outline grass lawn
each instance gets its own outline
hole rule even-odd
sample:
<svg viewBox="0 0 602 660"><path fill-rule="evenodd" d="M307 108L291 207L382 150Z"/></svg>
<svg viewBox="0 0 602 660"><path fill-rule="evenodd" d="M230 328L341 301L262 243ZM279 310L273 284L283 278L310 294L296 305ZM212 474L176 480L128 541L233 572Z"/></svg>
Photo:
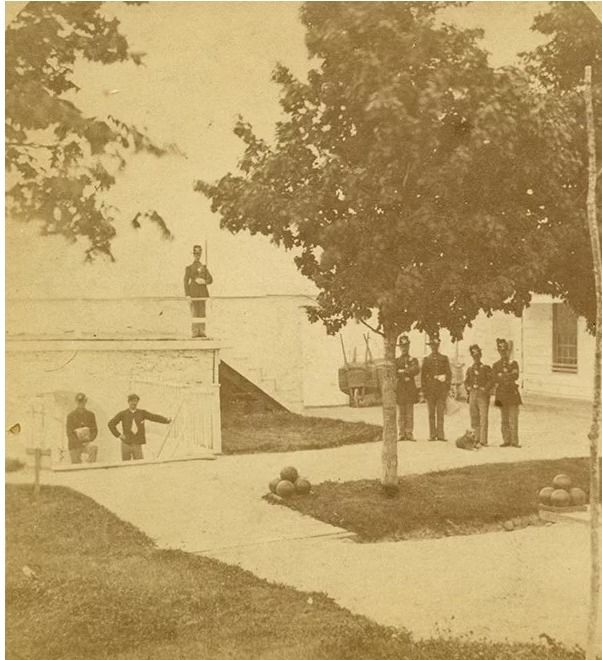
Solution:
<svg viewBox="0 0 602 660"><path fill-rule="evenodd" d="M366 480L341 483L325 482L313 487L310 495L284 500L269 495L265 498L274 503L283 504L320 520L355 532L361 540L370 541L470 534L488 531L510 521L516 525L539 524L537 493L544 486L550 485L555 474L565 473L571 476L574 484L588 491L588 459L583 458L510 463L485 464L400 478L400 494L398 498L386 498L378 481Z"/></svg>
<svg viewBox="0 0 602 660"><path fill-rule="evenodd" d="M378 426L368 424L361 422L353 423L332 419L304 416L288 412L252 413L228 412L222 416L222 445L224 454L267 452L282 452L305 449L319 449L380 440L382 429Z"/></svg>
<svg viewBox="0 0 602 660"><path fill-rule="evenodd" d="M584 655L578 650L570 651L554 645L497 644L468 640L430 640L414 642L407 633L382 627L339 607L324 595L299 592L291 588L270 584L243 570L208 558L175 551L159 551L142 533L87 498L68 489L44 487L38 503L31 500L30 488L8 485L6 492L6 655L9 660L181 660L191 658L207 660L245 659L288 660L576 660Z"/></svg>

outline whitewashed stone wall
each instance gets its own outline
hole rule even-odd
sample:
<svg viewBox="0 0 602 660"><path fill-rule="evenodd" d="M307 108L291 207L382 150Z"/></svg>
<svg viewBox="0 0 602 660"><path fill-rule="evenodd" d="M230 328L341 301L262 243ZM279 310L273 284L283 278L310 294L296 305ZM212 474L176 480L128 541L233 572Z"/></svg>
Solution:
<svg viewBox="0 0 602 660"><path fill-rule="evenodd" d="M208 311L208 333L223 344L220 357L292 411L299 411L308 406L346 405L348 399L338 389L338 370L343 364L340 337L327 335L322 324L309 324L303 307L313 302L308 296L215 297L210 300ZM151 299L76 301L9 301L7 309L7 328L9 336L16 337L32 334L47 333L62 337L142 336L187 337L189 333L189 311L184 299ZM490 319L481 314L456 345L443 332L441 350L467 367L471 362L468 350L470 343L478 343L483 349L484 361L490 364L497 359L495 338L504 337L514 342L514 357L522 365L524 393L589 398L591 391L592 339L586 332L582 321L579 339L579 366L577 374L557 374L552 372L552 336L551 305L536 302L526 311L523 321L510 315L494 314ZM158 360L154 351L152 356L137 356L126 369L146 374L160 373L170 381L184 379L197 368L193 357L182 355L176 360ZM373 358L383 358L382 338L362 325L351 322L341 332L349 361L355 356L362 362L365 354L364 333L369 335ZM410 335L412 354L420 359L428 352L424 336L413 331ZM119 365L107 363L105 370L114 371Z"/></svg>
<svg viewBox="0 0 602 660"><path fill-rule="evenodd" d="M27 426L34 397L48 393L55 393L58 404L54 414L58 419L46 421L63 425L66 414L74 407L74 397L77 392L85 392L89 401L88 407L95 412L99 429L98 446L102 462L119 461L119 444L108 431L107 424L112 416L127 406L127 398L134 381L144 380L167 383L212 385L214 378L214 350L86 350L80 342L69 342L70 350L53 350L53 342L40 342L38 350L25 350L15 342L8 341L6 359L7 388L6 397L6 415L7 427L19 421L24 427L21 435L8 438L7 455L21 457L25 455L25 447L32 442ZM141 398L140 407L148 406L151 411L169 417L175 417L180 399L176 396L159 401L150 386L145 404L145 385L135 384L136 392ZM153 429L152 424L149 429L151 443L153 434L161 434L161 428Z"/></svg>

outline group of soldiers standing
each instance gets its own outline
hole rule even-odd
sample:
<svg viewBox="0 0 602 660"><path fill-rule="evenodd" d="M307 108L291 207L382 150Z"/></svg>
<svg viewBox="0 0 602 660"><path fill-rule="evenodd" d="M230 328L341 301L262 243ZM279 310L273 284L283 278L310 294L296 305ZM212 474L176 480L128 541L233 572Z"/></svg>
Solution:
<svg viewBox="0 0 602 660"><path fill-rule="evenodd" d="M481 347L474 343L469 349L473 364L467 369L464 384L468 398L472 433L475 446L488 446L488 420L491 397L494 396L494 404L501 412L502 447L520 447L518 432L519 407L522 403L518 386L519 370L517 362L510 359L510 344L504 339L497 339L497 350L501 358L491 366L483 364ZM451 366L448 357L439 352L440 338L435 334L430 336L428 343L431 353L424 358L421 367L417 358L410 357L410 339L404 334L399 339L401 354L396 360L398 425L398 440L403 441L414 441L414 405L420 400L416 378L420 373L423 393L428 407L429 425L429 441L446 441L444 430L444 416L452 380Z"/></svg>

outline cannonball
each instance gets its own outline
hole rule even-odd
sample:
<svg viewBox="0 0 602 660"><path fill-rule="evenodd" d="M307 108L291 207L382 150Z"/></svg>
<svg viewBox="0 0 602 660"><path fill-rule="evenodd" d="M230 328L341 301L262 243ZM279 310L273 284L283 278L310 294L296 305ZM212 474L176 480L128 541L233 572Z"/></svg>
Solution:
<svg viewBox="0 0 602 660"><path fill-rule="evenodd" d="M295 483L296 492L302 495L306 495L310 493L311 489L311 484L307 479L303 478L298 478Z"/></svg>
<svg viewBox="0 0 602 660"><path fill-rule="evenodd" d="M580 488L574 487L569 490L572 505L577 506L582 506L586 504L587 500L587 496L585 492Z"/></svg>
<svg viewBox="0 0 602 660"><path fill-rule="evenodd" d="M274 479L272 479L269 483L269 489L272 493L276 493L277 486L280 482L282 480L278 477Z"/></svg>
<svg viewBox="0 0 602 660"><path fill-rule="evenodd" d="M298 472L296 468L292 466L288 466L283 468L280 472L280 476L281 480L285 480L293 483L297 480L299 476Z"/></svg>
<svg viewBox="0 0 602 660"><path fill-rule="evenodd" d="M565 474L559 474L554 477L552 482L553 486L557 489L563 489L567 491L571 488L572 482L569 476Z"/></svg>
<svg viewBox="0 0 602 660"><path fill-rule="evenodd" d="M550 505L558 507L564 507L569 506L571 502L571 498L569 494L566 490L558 488L554 490L551 496L550 501Z"/></svg>
<svg viewBox="0 0 602 660"><path fill-rule="evenodd" d="M276 494L283 498L287 498L291 496L295 493L295 484L288 480L280 480L276 488Z"/></svg>
<svg viewBox="0 0 602 660"><path fill-rule="evenodd" d="M539 492L538 496L540 504L549 505L550 503L551 496L555 489L552 487L543 487Z"/></svg>

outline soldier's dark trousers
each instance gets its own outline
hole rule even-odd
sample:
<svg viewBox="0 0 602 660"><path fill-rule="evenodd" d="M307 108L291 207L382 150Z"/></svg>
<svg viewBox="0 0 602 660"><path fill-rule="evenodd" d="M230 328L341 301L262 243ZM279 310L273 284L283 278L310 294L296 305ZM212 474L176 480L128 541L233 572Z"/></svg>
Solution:
<svg viewBox="0 0 602 660"><path fill-rule="evenodd" d="M414 403L398 402L397 407L397 414L398 436L399 440L409 439L413 439L414 419Z"/></svg>
<svg viewBox="0 0 602 660"><path fill-rule="evenodd" d="M83 462L82 459L84 454L87 455L87 462L91 463L96 462L97 458L98 448L96 445L85 445L73 449L69 449L72 464L79 464Z"/></svg>
<svg viewBox="0 0 602 660"><path fill-rule="evenodd" d="M501 428L503 443L509 445L518 446L519 442L518 435L518 427L519 405L503 405L500 410L501 412Z"/></svg>
<svg viewBox="0 0 602 660"><path fill-rule="evenodd" d="M488 445L488 426L489 396L481 392L472 390L469 395L469 407L471 423L471 427L474 433L476 442L477 441L482 445Z"/></svg>
<svg viewBox="0 0 602 660"><path fill-rule="evenodd" d="M190 305L192 320L192 336L193 338L206 336L206 301L204 300L191 300Z"/></svg>
<svg viewBox="0 0 602 660"><path fill-rule="evenodd" d="M444 417L447 394L435 397L427 396L426 399L429 417L429 435L430 439L437 439L442 440L445 438L444 431Z"/></svg>
<svg viewBox="0 0 602 660"><path fill-rule="evenodd" d="M143 460L143 454L142 445L136 444L131 444L121 441L121 455L123 461L134 460Z"/></svg>

